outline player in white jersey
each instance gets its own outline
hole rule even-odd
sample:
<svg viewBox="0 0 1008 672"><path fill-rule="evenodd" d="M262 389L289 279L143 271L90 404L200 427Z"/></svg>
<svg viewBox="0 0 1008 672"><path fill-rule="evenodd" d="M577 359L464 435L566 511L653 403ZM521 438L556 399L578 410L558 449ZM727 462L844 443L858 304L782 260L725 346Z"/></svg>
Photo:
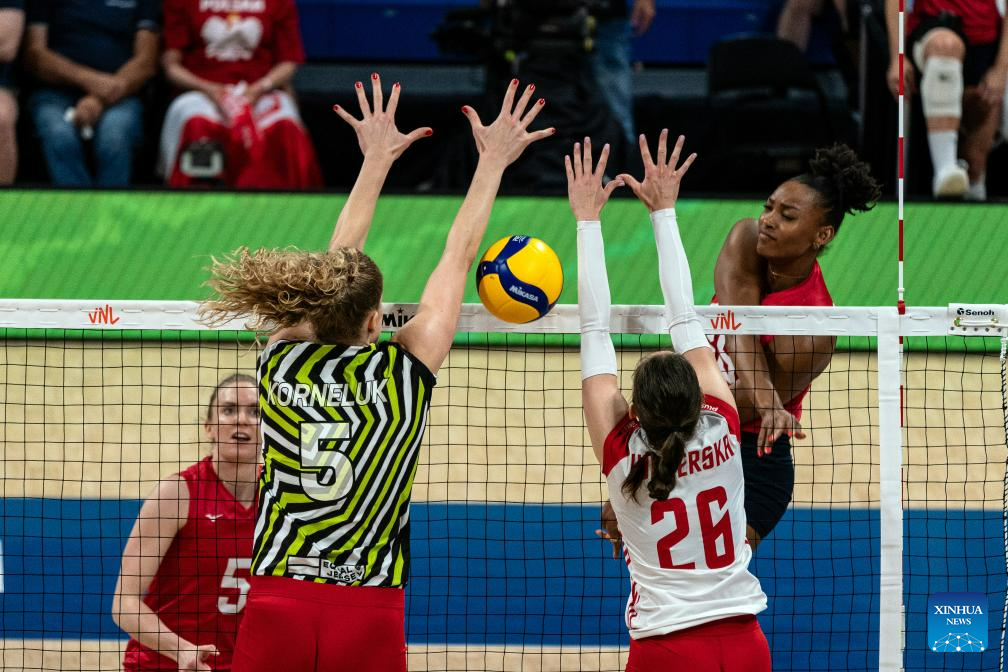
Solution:
<svg viewBox="0 0 1008 672"><path fill-rule="evenodd" d="M627 671L688 669L692 672L763 672L771 669L769 646L754 616L768 604L757 578L747 570L752 553L746 539L743 472L739 447L740 422L735 403L695 313L689 269L678 231L674 209L681 179L695 159L695 153L678 165L684 139L681 135L667 161L667 130L662 130L655 162L642 135L640 142L645 172L643 182L625 174L604 187L600 184L608 154L608 144L594 169L589 138L566 159L570 204L578 223L578 279L582 342L582 395L589 436L609 485L610 497L623 535L624 553L632 581L625 619L632 638ZM672 342L677 352L657 352L642 359L635 368L630 404L620 391L615 353L609 333L610 300L599 214L610 194L620 184L627 184L650 211L658 250L659 273Z"/></svg>

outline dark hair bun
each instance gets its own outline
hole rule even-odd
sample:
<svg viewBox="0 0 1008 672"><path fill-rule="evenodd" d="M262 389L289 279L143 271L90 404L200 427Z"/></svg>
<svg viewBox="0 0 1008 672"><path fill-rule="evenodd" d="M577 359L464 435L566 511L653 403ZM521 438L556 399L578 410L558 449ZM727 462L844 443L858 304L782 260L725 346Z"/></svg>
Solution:
<svg viewBox="0 0 1008 672"><path fill-rule="evenodd" d="M820 178L833 186L836 196L835 209L840 213L864 212L870 210L881 195L881 187L871 174L869 165L861 160L851 148L844 144L838 143L826 148L818 149L809 164L812 178Z"/></svg>

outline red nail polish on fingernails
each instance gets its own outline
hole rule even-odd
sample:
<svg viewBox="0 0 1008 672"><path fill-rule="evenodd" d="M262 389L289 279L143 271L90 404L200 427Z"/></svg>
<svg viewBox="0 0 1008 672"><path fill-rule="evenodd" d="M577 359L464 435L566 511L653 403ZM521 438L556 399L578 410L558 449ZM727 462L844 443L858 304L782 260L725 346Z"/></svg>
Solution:
<svg viewBox="0 0 1008 672"><path fill-rule="evenodd" d="M462 106L461 109L463 113L463 114L467 114L468 110L468 106Z"/></svg>
<svg viewBox="0 0 1008 672"><path fill-rule="evenodd" d="M534 84L530 84L529 86L529 90L530 92L535 90L535 86Z"/></svg>
<svg viewBox="0 0 1008 672"><path fill-rule="evenodd" d="M551 135L557 134L556 133L556 128L551 128Z"/></svg>
<svg viewBox="0 0 1008 672"><path fill-rule="evenodd" d="M371 76L372 80L377 80L378 78L378 74L373 72Z"/></svg>
<svg viewBox="0 0 1008 672"><path fill-rule="evenodd" d="M337 103L336 105L333 105L333 111L337 111L337 113L340 109L340 107Z"/></svg>
<svg viewBox="0 0 1008 672"><path fill-rule="evenodd" d="M355 85L358 89L362 88L362 82L358 81Z"/></svg>
<svg viewBox="0 0 1008 672"><path fill-rule="evenodd" d="M538 105L544 105L545 101L545 99L544 98L540 98L537 102Z"/></svg>
<svg viewBox="0 0 1008 672"><path fill-rule="evenodd" d="M432 136L433 135L433 131L429 129L423 134L428 137Z"/></svg>
<svg viewBox="0 0 1008 672"><path fill-rule="evenodd" d="M400 87L400 83L398 82L396 82L393 84L393 88L398 88Z"/></svg>
<svg viewBox="0 0 1008 672"><path fill-rule="evenodd" d="M512 79L511 84L512 85L516 85L518 84L518 80L516 79Z"/></svg>

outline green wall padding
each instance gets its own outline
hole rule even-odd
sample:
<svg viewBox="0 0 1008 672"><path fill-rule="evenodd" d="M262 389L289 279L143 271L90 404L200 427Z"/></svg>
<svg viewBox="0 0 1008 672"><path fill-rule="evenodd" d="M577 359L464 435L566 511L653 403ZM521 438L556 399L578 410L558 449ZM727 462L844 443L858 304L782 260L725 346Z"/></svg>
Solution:
<svg viewBox="0 0 1008 672"><path fill-rule="evenodd" d="M9 191L0 191L0 253L7 263L0 279L0 298L196 300L205 297L206 268L212 255L221 255L241 245L323 249L345 197L337 194L274 194L138 192ZM1008 302L1004 280L1008 247L1008 205L943 204L909 204L906 210L906 284L908 305L944 305L951 302ZM382 196L366 248L386 274L386 301L415 302L439 256L461 196ZM898 243L895 204L885 203L869 213L848 219L821 261L832 294L838 305L895 305ZM653 240L646 211L637 201L624 198L610 203L602 214L613 303L654 304L661 302ZM559 302L576 303L575 225L565 198L506 197L497 200L483 247L506 235L522 233L540 237L555 247L568 278ZM759 215L760 200L707 200L681 199L678 210L698 302L707 302L713 293L713 265L726 232L738 218ZM478 301L473 280L467 289L466 302Z"/></svg>

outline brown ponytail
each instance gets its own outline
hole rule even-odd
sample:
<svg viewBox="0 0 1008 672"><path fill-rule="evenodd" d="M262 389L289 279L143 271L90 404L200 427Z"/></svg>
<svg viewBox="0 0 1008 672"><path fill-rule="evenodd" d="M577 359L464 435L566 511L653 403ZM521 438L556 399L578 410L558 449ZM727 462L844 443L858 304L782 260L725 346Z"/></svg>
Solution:
<svg viewBox="0 0 1008 672"><path fill-rule="evenodd" d="M650 447L646 456L632 466L621 488L624 495L637 501L637 493L646 478L648 493L654 500L666 500L675 486L677 472L685 456L686 444L693 436L700 416L701 392L695 372L690 364L679 354L662 352L642 359L635 370L633 380L633 405Z"/></svg>

